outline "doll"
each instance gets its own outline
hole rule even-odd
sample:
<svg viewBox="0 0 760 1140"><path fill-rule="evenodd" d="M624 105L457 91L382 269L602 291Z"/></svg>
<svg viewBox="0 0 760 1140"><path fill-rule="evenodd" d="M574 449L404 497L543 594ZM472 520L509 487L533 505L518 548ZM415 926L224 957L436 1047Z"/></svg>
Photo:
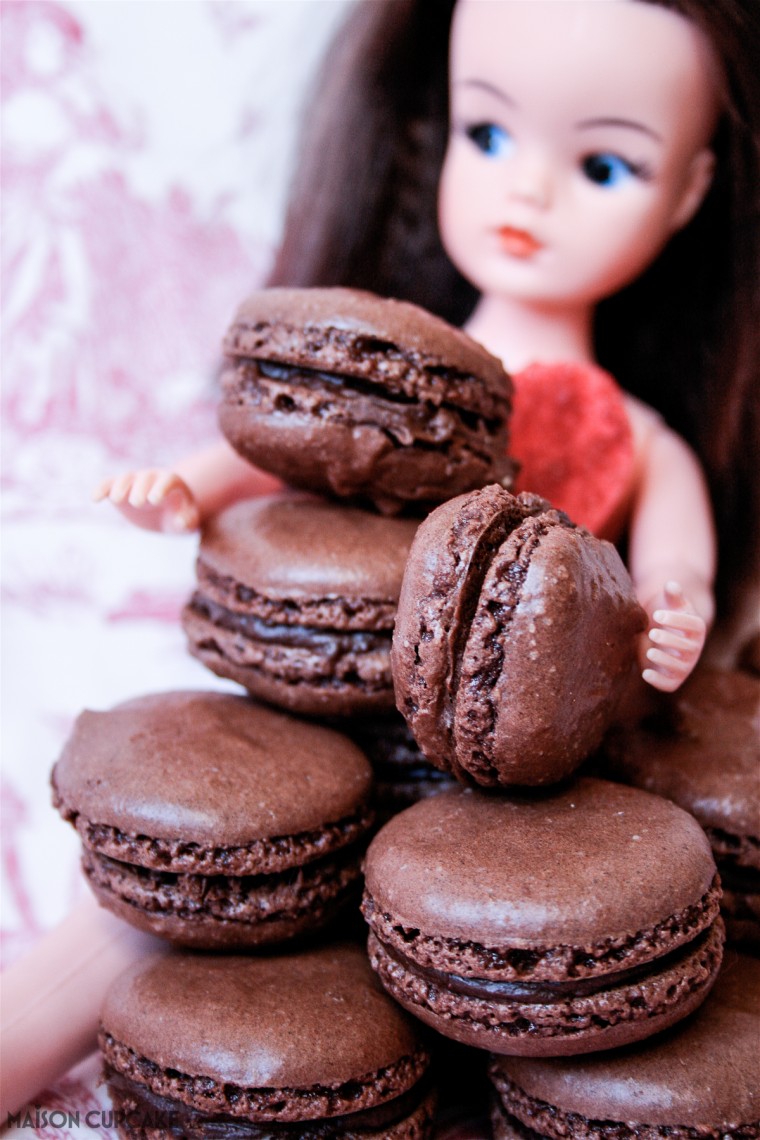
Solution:
<svg viewBox="0 0 760 1140"><path fill-rule="evenodd" d="M647 89L671 76L677 42L704 84L685 166L692 174L676 180L682 190L643 257L583 300L583 320L565 327L562 343L551 343L547 352L600 363L623 386L636 440L665 430L650 405L684 438L673 445L682 457L696 504L664 520L684 549L696 549L693 574L643 558L648 535L629 522L629 563L639 565L637 585L653 620L647 652L666 652L669 662L647 659L665 688L677 685L698 655L712 612L713 545L709 506L695 454L704 470L717 521L719 613L725 614L756 568L758 495L752 464L757 459L758 409L752 388L758 359L757 207L759 98L755 69L760 50L754 0L675 0L665 8L647 0L551 0L551 19L544 19L548 0L458 0L452 48L453 78L483 62L463 50L493 38L487 22L515 17L541 13L543 29L559 29L569 10L585 10L589 37L604 61L617 17L642 16L637 25L650 66ZM501 105L470 122L455 100L449 153L448 54L454 0L368 0L357 4L326 64L320 98L312 101L301 165L270 284L356 286L414 301L465 327L518 368L548 340L545 323L536 346L505 337L514 282L506 290L481 275L480 264L465 263L468 240L456 218L459 147L473 147L467 161L483 161L496 179L513 137L519 154L520 123L501 120ZM97 996L128 957L142 952L117 925L103 933L95 905L86 904L76 919L77 943L62 971L60 934L55 930L5 982L16 996L13 1025L5 1032L7 1098L2 1109L10 1109L65 1066L94 1039ZM194 529L207 516L240 496L262 493L274 483L221 443L170 471L143 471L107 481L99 491L139 524L155 529ZM31 1069L24 1028L35 1015L29 981L52 971L56 992L42 1073ZM595 180L631 179L643 159L605 138L593 149ZM544 231L522 214L498 219L514 249L528 251ZM684 595L672 591L667 610L688 618L685 629L659 620L657 594L677 572ZM80 950L100 938L99 973L93 978ZM540 265L513 253L509 272L529 277ZM544 86L553 86L548 57L529 60ZM673 478L654 467L638 487L659 487ZM616 81L616 66L604 72L585 66L589 77ZM664 58L654 42L667 26L669 48ZM487 83L502 88L509 77L488 74ZM633 25L627 23L626 43L634 50ZM588 253L598 253L591 224ZM615 106L593 114L622 116ZM546 316L547 305L537 305L535 317ZM616 188L590 187L612 197Z"/></svg>
<svg viewBox="0 0 760 1140"><path fill-rule="evenodd" d="M644 681L665 692L678 688L697 662L715 613L715 509L720 557L717 594L722 613L757 564L759 497L751 462L760 427L753 387L757 332L756 216L758 87L752 71L757 18L748 2L730 5L684 0L663 6L647 1L554 4L550 21L541 3L484 3L480 0L375 0L357 6L326 65L324 86L315 106L271 284L359 286L417 302L462 326L514 371L519 408L521 370L536 361L600 363L617 377L635 455L625 502L629 570L650 622L641 650ZM190 529L235 498L268 490L272 481L221 444L169 471L141 471L104 482L95 496L111 500L134 522L152 529ZM450 77L446 63L453 12Z"/></svg>

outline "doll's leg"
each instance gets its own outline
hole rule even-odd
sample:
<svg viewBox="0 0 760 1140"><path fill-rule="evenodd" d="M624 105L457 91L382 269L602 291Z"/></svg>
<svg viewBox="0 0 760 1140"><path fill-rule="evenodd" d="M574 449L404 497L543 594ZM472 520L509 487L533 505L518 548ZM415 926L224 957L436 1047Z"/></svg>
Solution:
<svg viewBox="0 0 760 1140"><path fill-rule="evenodd" d="M42 938L29 954L0 974L2 993L1 1025L2 1061L0 1068L0 1123L94 1049L101 1001L112 979L141 955L164 947L159 940L139 932L99 907L93 898L86 897L61 924Z"/></svg>

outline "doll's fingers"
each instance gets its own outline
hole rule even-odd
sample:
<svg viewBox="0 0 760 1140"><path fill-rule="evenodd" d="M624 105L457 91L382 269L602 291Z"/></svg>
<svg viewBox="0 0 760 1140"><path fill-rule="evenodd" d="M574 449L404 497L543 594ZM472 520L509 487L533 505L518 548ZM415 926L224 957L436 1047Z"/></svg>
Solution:
<svg viewBox="0 0 760 1140"><path fill-rule="evenodd" d="M652 646L646 653L646 657L654 666L670 675L683 679L691 670L694 654L690 653L686 656L677 656Z"/></svg>
<svg viewBox="0 0 760 1140"><path fill-rule="evenodd" d="M677 630L687 634L703 635L705 631L705 621L697 614L681 610L671 610L659 609L654 611L652 618L659 626Z"/></svg>
<svg viewBox="0 0 760 1140"><path fill-rule="evenodd" d="M695 649L695 640L690 637L672 629L652 628L648 634L650 641L665 650L671 652L692 654Z"/></svg>
<svg viewBox="0 0 760 1140"><path fill-rule="evenodd" d="M164 502L171 493L176 492L181 493L184 489L184 483L173 472L163 470L151 472L151 485L146 500L152 505L157 506Z"/></svg>
<svg viewBox="0 0 760 1140"><path fill-rule="evenodd" d="M123 504L127 499L130 493L134 477L134 473L130 472L122 475L112 480L110 490L108 496L109 500L116 505Z"/></svg>
<svg viewBox="0 0 760 1140"><path fill-rule="evenodd" d="M135 508L142 508L148 503L152 503L151 492L154 485L156 473L154 470L147 470L136 473L133 478L127 501L129 505Z"/></svg>
<svg viewBox="0 0 760 1140"><path fill-rule="evenodd" d="M92 493L92 502L99 502L108 497L110 493L113 481L110 477L101 481Z"/></svg>
<svg viewBox="0 0 760 1140"><path fill-rule="evenodd" d="M662 692L672 692L676 690L682 682L682 678L669 675L657 670L648 668L643 670L642 675L642 679L652 687Z"/></svg>

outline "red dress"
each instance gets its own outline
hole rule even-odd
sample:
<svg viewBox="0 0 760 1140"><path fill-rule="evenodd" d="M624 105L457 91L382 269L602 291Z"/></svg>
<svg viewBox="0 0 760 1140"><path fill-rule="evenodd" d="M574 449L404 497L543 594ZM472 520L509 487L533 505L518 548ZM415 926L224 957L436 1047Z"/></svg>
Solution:
<svg viewBox="0 0 760 1140"><path fill-rule="evenodd" d="M536 492L595 534L613 540L619 537L624 525L633 481L634 463L633 437L622 391L610 375L595 365L572 363L534 363L513 376L515 392L510 435L510 454L521 464L513 490Z"/></svg>

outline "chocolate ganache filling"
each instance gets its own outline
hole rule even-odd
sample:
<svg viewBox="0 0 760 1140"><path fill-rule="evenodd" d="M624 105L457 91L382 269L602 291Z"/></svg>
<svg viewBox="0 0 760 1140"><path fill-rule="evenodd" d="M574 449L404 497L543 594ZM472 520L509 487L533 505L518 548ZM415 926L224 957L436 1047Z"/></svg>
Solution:
<svg viewBox="0 0 760 1140"><path fill-rule="evenodd" d="M483 433L488 439L502 428L502 421L497 417L487 418L474 410L445 400L437 404L401 390L389 388L387 384L377 384L365 378L265 360L244 359L237 364L237 376L248 396L255 402L263 402L268 395L275 411L286 412L294 410L298 402L277 387L296 387L354 407L353 418L374 420L376 411L381 410L390 434L398 435L401 442L412 442L406 438L411 429L417 442L439 443L450 435L454 425L476 438ZM326 414L328 409L320 405L320 414ZM463 385L468 383L467 377L462 379Z"/></svg>
<svg viewBox="0 0 760 1140"><path fill-rule="evenodd" d="M390 647L391 631L339 631L302 626L294 624L273 623L259 617L230 610L196 592L190 602L191 609L221 628L240 633L253 640L295 648L307 648L319 653L326 659L336 659L348 653L367 652Z"/></svg>
<svg viewBox="0 0 760 1140"><path fill-rule="evenodd" d="M227 1114L205 1114L179 1101L155 1093L106 1064L105 1076L114 1105L127 1127L128 1134L143 1135L143 1129L160 1128L163 1135L193 1140L198 1137L222 1140L331 1140L346 1131L372 1134L400 1123L416 1110L431 1089L430 1077L426 1076L406 1092L376 1107L324 1118L300 1122L252 1121Z"/></svg>
<svg viewBox="0 0 760 1140"><path fill-rule="evenodd" d="M447 991L489 1001L520 1002L547 1005L569 998L580 998L615 988L622 985L632 985L651 976L653 972L671 968L696 951L711 937L713 927L709 927L692 940L651 961L591 978L574 979L562 982L510 982L465 977L429 967L424 967L404 956L385 942L381 943L386 954L406 970Z"/></svg>
<svg viewBox="0 0 760 1140"><path fill-rule="evenodd" d="M255 875L235 876L177 873L127 864L87 850L83 851L83 870L92 884L132 905L154 914L174 914L188 919L214 917L226 922L259 923L307 911L320 903L340 900L359 890L361 844L355 844L333 854L278 872Z"/></svg>

